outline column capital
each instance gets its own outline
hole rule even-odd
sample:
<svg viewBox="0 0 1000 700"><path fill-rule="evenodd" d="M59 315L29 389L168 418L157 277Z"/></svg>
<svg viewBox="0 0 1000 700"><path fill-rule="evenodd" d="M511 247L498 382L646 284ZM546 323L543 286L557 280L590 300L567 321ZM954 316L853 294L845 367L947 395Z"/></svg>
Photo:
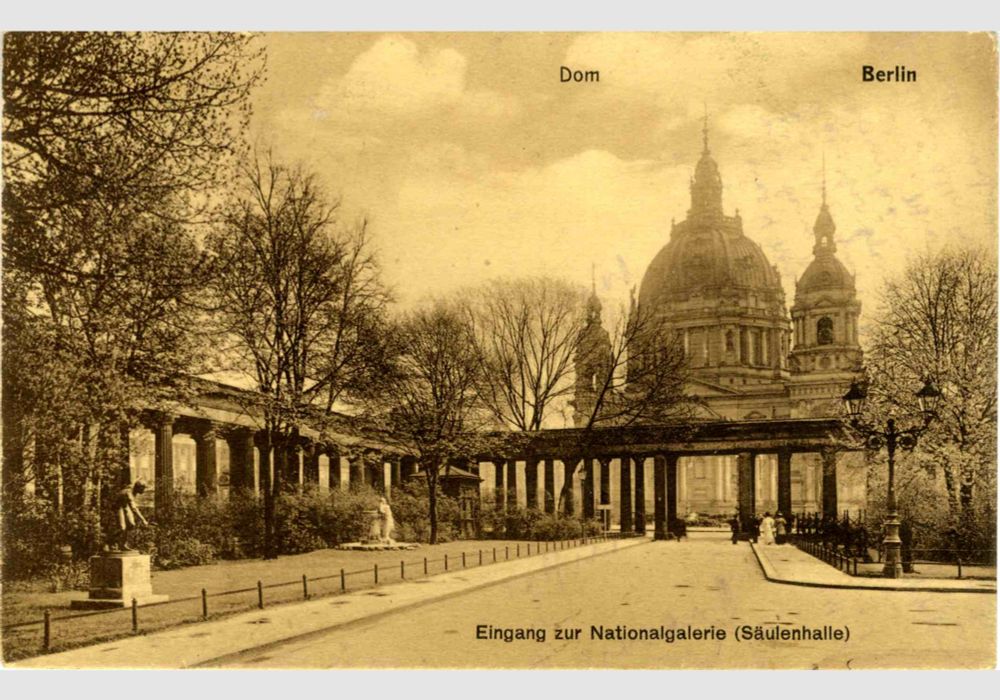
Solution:
<svg viewBox="0 0 1000 700"><path fill-rule="evenodd" d="M193 423L194 438L197 440L204 440L213 439L220 436L223 431L221 423L206 419Z"/></svg>
<svg viewBox="0 0 1000 700"><path fill-rule="evenodd" d="M140 422L148 428L153 429L159 428L167 426L172 426L177 417L176 414L164 411L154 410L147 410L141 415Z"/></svg>

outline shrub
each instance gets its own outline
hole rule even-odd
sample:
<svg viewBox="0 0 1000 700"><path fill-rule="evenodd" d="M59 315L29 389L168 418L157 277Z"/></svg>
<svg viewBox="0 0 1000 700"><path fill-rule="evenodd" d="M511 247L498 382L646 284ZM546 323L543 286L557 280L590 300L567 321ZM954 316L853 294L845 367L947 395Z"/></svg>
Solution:
<svg viewBox="0 0 1000 700"><path fill-rule="evenodd" d="M394 538L401 541L418 542L428 542L430 537L429 500L427 483L424 478L418 477L409 480L402 485L394 488L391 494L391 504L395 525ZM437 542L442 543L456 539L461 517L460 507L457 500L447 496L438 487L437 498L437 509L438 523Z"/></svg>
<svg viewBox="0 0 1000 700"><path fill-rule="evenodd" d="M505 509L487 506L483 510L481 514L485 528L492 530L492 536L510 539L521 539L547 541L578 538L584 535L595 535L604 531L599 519L585 519L575 516L558 516L534 509L514 508Z"/></svg>

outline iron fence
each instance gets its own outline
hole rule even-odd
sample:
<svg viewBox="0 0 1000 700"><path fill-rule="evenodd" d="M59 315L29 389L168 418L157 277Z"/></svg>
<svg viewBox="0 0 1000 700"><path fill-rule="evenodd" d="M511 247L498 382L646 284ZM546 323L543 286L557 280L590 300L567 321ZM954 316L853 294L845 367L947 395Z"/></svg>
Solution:
<svg viewBox="0 0 1000 700"><path fill-rule="evenodd" d="M347 570L343 568L317 577L304 574L294 580L267 583L258 579L255 585L237 589L210 592L204 588L192 595L141 605L133 598L129 607L90 611L55 616L50 608L45 610L42 618L2 626L3 641L8 652L20 650L13 658L20 658L113 639L125 635L157 630L190 621L205 620L256 608L262 610L269 605L306 600L442 573L458 568L476 567L554 552L603 541L641 536L635 533L607 533L565 540L532 541L472 551L462 550L459 560L449 559L448 552L439 558L401 559L398 568L380 570L378 563L362 569ZM77 625L75 636L72 623L88 618L99 618L110 623L101 628L87 630L85 626ZM40 636L34 651L24 651L31 646L25 636ZM176 610L175 614L167 616L151 614L167 609ZM55 638L55 631L62 632L59 645ZM147 626L142 624L144 618L153 618ZM225 599L236 600L226 605Z"/></svg>

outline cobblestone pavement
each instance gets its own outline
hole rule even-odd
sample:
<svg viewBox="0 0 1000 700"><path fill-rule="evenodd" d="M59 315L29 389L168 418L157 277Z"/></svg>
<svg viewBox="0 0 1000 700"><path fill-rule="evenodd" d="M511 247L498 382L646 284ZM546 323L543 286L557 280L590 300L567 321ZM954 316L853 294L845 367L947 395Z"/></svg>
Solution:
<svg viewBox="0 0 1000 700"><path fill-rule="evenodd" d="M768 583L747 544L732 545L725 534L693 533L687 542L653 542L532 574L440 601L295 641L273 645L219 661L218 666L258 668L790 668L805 669L922 668L983 668L995 665L995 595L983 594L809 588ZM737 633L800 635L803 626L829 638L841 634L845 639L737 639ZM628 639L657 633L674 639ZM679 637L688 628L702 639ZM597 626L611 639L592 637ZM504 635L535 638L503 640Z"/></svg>

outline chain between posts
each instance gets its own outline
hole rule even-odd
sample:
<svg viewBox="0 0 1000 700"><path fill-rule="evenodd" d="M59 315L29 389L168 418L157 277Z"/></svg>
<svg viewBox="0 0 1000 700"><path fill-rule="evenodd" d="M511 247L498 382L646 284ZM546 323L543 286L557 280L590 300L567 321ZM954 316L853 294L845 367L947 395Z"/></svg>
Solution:
<svg viewBox="0 0 1000 700"><path fill-rule="evenodd" d="M211 594L218 596L257 591L257 608L263 610L265 606L264 589L292 585L295 581L277 583L265 585L262 580L257 580L255 588L237 589ZM198 595L153 604L149 607L193 601L199 601L202 620L209 620L209 594L206 588L201 588ZM43 635L42 646L45 651L50 651L53 645L52 632L52 624L54 620L69 619L83 616L77 615L53 617L50 610L45 610L41 622L43 626ZM347 592L346 578L348 573L359 574L364 571L348 572L342 567L339 572L328 576L313 577L314 581L340 577L340 592ZM545 542L546 552L552 547L564 549L570 546L580 546L587 540L575 539L570 541ZM133 634L139 633L138 600L133 598L131 602L131 625ZM310 591L308 574L301 574L302 600L310 600L313 595ZM4 631L17 627L37 626L40 621L32 621L4 627ZM406 580L406 562L404 558L400 562L400 580ZM378 564L374 563L371 569L375 585L379 584ZM450 556L445 552L443 559L445 572L450 570ZM462 550L461 555L463 568L468 568L468 553ZM484 564L483 550L479 548L476 552L480 567ZM429 573L429 558L423 557L423 568L425 575ZM510 546L504 545L504 560L510 560ZM515 544L515 558L520 558L522 554L519 542ZM497 547L492 547L493 562L499 561ZM542 542L537 542L535 549L536 554L542 554ZM526 556L533 554L530 541L526 546ZM108 611L95 611L84 616L101 614Z"/></svg>

